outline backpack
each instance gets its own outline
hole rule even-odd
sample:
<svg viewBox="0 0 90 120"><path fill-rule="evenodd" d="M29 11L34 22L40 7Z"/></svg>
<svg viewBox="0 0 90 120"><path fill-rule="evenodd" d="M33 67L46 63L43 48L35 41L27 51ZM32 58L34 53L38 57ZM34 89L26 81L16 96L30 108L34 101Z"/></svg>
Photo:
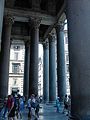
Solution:
<svg viewBox="0 0 90 120"><path fill-rule="evenodd" d="M36 108L36 104L33 102L31 102L31 106L32 108Z"/></svg>

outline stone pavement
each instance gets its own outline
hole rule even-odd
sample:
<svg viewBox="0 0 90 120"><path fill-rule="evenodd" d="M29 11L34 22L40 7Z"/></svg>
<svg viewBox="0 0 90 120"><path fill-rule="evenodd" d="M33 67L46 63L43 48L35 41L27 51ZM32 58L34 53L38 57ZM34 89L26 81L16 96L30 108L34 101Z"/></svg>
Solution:
<svg viewBox="0 0 90 120"><path fill-rule="evenodd" d="M62 108L61 108L59 113L56 112L56 107L53 106L55 105L51 105L47 104L49 105L43 105L41 109L40 110L40 116L39 120L68 120L68 117L64 114L62 114Z"/></svg>
<svg viewBox="0 0 90 120"><path fill-rule="evenodd" d="M56 107L54 105L48 104L49 105L42 104L44 105L39 105L41 106L40 109L39 116L39 120L68 120L68 117L64 114L62 114L62 108L61 108L59 113L56 112ZM23 116L22 120L31 120L29 119L28 119L27 115L28 117L28 111L26 108L24 112L23 111ZM7 120L7 118L5 119L0 118L0 120ZM18 120L20 120L19 118ZM16 118L16 120L17 120L17 119Z"/></svg>

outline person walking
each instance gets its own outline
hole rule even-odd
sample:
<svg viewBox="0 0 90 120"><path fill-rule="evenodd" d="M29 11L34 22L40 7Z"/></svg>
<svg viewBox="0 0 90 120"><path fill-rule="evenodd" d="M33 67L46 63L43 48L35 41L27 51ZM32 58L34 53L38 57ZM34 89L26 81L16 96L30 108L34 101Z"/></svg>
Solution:
<svg viewBox="0 0 90 120"><path fill-rule="evenodd" d="M56 102L56 106L57 110L55 111L60 112L60 99L61 98L57 97Z"/></svg>
<svg viewBox="0 0 90 120"><path fill-rule="evenodd" d="M8 105L8 120L15 120L15 109L14 102L15 104L13 95L10 95L7 102L9 103L7 103Z"/></svg>
<svg viewBox="0 0 90 120"><path fill-rule="evenodd" d="M31 118L31 98L29 97L28 101L27 101L28 113L28 118Z"/></svg>
<svg viewBox="0 0 90 120"><path fill-rule="evenodd" d="M22 119L22 113L24 109L24 103L22 95L19 100L19 106L20 104L19 109L20 119Z"/></svg>
<svg viewBox="0 0 90 120"><path fill-rule="evenodd" d="M68 109L68 102L67 93L64 98L64 104L63 113L65 113Z"/></svg>

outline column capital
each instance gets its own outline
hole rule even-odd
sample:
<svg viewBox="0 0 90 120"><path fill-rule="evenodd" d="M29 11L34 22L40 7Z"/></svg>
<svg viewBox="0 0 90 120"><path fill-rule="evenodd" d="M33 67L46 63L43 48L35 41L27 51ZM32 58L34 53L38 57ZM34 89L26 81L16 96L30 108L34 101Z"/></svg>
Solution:
<svg viewBox="0 0 90 120"><path fill-rule="evenodd" d="M4 16L5 24L8 25L12 25L14 22L14 17L10 15L6 15Z"/></svg>
<svg viewBox="0 0 90 120"><path fill-rule="evenodd" d="M56 31L57 30L63 31L64 29L64 22L63 21L59 21L56 25L55 29L56 27Z"/></svg>
<svg viewBox="0 0 90 120"><path fill-rule="evenodd" d="M47 41L43 43L43 47L46 49L50 48L49 47L49 43Z"/></svg>
<svg viewBox="0 0 90 120"><path fill-rule="evenodd" d="M41 21L41 18L30 18L29 21L29 23L31 27L31 30L33 28L38 29L40 25Z"/></svg>
<svg viewBox="0 0 90 120"><path fill-rule="evenodd" d="M48 36L49 42L55 42L56 37L54 33L50 33Z"/></svg>

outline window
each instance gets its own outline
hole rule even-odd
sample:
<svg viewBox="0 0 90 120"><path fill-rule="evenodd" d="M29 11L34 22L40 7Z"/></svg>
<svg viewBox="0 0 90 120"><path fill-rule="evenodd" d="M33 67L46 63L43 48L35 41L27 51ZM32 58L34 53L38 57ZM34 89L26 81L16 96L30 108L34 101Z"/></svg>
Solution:
<svg viewBox="0 0 90 120"><path fill-rule="evenodd" d="M20 69L20 63L12 63L12 72L15 73L19 73Z"/></svg>
<svg viewBox="0 0 90 120"><path fill-rule="evenodd" d="M19 51L20 50L20 46L17 46L17 45L13 47L15 51Z"/></svg>

